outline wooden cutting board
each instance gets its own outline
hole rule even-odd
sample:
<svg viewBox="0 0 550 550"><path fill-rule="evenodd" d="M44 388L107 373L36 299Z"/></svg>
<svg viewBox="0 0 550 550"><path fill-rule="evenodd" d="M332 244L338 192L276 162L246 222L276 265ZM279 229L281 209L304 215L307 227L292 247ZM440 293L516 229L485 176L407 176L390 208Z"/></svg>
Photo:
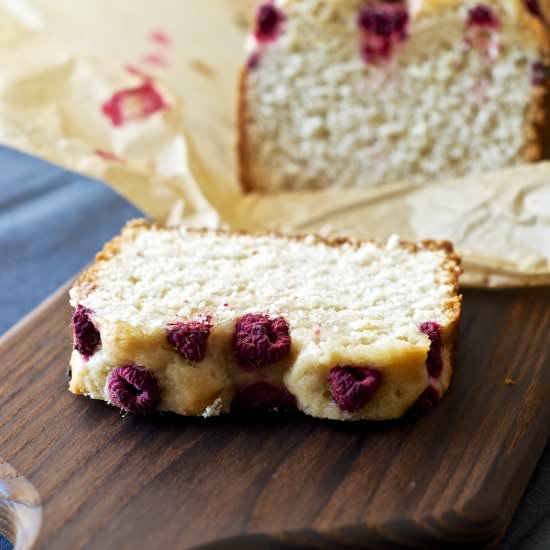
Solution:
<svg viewBox="0 0 550 550"><path fill-rule="evenodd" d="M68 393L65 373L70 349L69 324L70 314L65 287L0 341L0 454L36 487L41 499L44 516L37 547L54 549L104 548L341 548L390 546L471 545L495 544L503 535L550 434L550 288L497 291L466 291L457 373L447 397L426 417L383 423L343 423L314 420L303 416L196 419L167 414L144 418L129 416L123 419L115 408Z"/></svg>

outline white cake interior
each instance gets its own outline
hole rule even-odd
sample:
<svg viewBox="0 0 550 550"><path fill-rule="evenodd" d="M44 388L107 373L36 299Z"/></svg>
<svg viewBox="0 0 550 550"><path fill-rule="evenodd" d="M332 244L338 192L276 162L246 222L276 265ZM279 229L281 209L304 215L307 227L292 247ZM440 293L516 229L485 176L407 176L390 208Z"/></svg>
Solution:
<svg viewBox="0 0 550 550"><path fill-rule="evenodd" d="M265 312L272 316L283 315L291 326L294 340L311 343L322 334L323 340L334 341L337 346L367 344L387 338L416 343L424 341L425 336L418 332L417 325L429 320L446 323L446 302L453 294L453 282L442 267L446 259L445 251L424 249L413 253L399 246L380 247L374 244L330 246L314 239L296 240L238 235L199 234L180 229L181 238L174 238L174 231L141 231L134 240L126 242L118 254L99 267L97 288L88 296L79 300L78 290L72 292L72 305L82 304L93 310L97 318L109 323L124 322L147 331L154 331L177 319L193 319L209 314L218 323L233 322L237 316L250 312Z"/></svg>
<svg viewBox="0 0 550 550"><path fill-rule="evenodd" d="M285 17L281 33L275 41L261 45L252 39L251 50L260 54L257 66L247 71L244 89L244 175L252 187L263 191L365 186L400 180L419 182L482 172L526 161L533 138L530 128L534 97L533 66L542 56L531 28L522 25L517 1L482 2L493 8L501 23L491 52L470 46L466 41L468 11L480 2L439 2L411 5L408 38L396 47L390 59L379 66L366 64L359 53L360 35L357 22L359 9L367 3L359 0L280 0L275 2Z"/></svg>

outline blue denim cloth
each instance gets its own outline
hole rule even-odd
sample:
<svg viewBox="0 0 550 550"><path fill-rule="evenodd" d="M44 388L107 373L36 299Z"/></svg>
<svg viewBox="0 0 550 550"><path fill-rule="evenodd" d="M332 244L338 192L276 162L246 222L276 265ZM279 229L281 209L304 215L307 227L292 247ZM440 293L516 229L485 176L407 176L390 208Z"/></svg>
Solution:
<svg viewBox="0 0 550 550"><path fill-rule="evenodd" d="M0 147L0 335L89 262L105 241L117 233L125 220L141 215L137 210L102 183L85 178L16 152ZM550 549L550 445L548 445L518 509L501 548L509 549L523 548L527 550ZM11 550L11 545L0 536L0 550Z"/></svg>
<svg viewBox="0 0 550 550"><path fill-rule="evenodd" d="M4 148L0 149L0 335L88 263L104 243L119 231L122 224L129 219L143 215L139 211L101 182L85 178L38 160Z"/></svg>

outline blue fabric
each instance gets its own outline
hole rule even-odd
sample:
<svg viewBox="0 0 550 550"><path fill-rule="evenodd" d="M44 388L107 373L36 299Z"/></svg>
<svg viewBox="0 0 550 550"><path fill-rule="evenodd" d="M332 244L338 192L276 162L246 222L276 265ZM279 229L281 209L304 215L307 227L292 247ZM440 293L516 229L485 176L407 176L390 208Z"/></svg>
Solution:
<svg viewBox="0 0 550 550"><path fill-rule="evenodd" d="M117 233L125 220L141 215L137 210L102 183L85 178L16 152L0 147L0 335L89 262L104 242ZM547 447L501 547L507 550L522 548L527 550L550 549L550 446ZM0 536L0 550L11 550L11 545Z"/></svg>
<svg viewBox="0 0 550 550"><path fill-rule="evenodd" d="M105 241L117 233L124 222L142 214L103 183L79 176L41 161L4 148L0 149L0 335L90 261Z"/></svg>

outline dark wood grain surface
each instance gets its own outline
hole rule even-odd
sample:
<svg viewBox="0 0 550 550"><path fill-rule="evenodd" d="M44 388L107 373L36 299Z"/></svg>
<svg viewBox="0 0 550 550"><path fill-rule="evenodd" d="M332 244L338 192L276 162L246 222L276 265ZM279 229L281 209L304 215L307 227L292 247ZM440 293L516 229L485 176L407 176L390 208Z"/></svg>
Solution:
<svg viewBox="0 0 550 550"><path fill-rule="evenodd" d="M69 324L70 313L65 290L52 298L0 341L0 455L36 486L43 504L43 524L37 547L61 549L96 548L285 548L310 546L323 548L423 546L446 543L446 548L496 544L506 528L550 433L550 288L517 290L465 292L457 374L447 397L426 417L387 423L342 423L314 420L303 416L196 419L167 414L144 418L120 415L113 407L68 393L65 372L70 349Z"/></svg>

